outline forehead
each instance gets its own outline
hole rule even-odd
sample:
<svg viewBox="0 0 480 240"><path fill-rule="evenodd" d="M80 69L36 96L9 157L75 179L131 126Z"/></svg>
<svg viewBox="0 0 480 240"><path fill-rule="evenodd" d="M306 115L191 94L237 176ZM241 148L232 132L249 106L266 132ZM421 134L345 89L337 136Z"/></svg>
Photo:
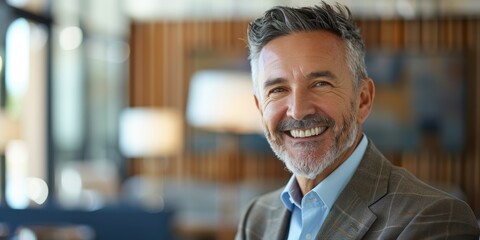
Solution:
<svg viewBox="0 0 480 240"><path fill-rule="evenodd" d="M272 40L264 46L260 53L259 62L259 70L268 71L274 69L281 69L310 68L335 67L339 68L346 67L345 54L345 45L342 39L336 35L327 31L315 31L313 32L303 32L295 33L280 37ZM327 70L325 69L314 69L317 70Z"/></svg>

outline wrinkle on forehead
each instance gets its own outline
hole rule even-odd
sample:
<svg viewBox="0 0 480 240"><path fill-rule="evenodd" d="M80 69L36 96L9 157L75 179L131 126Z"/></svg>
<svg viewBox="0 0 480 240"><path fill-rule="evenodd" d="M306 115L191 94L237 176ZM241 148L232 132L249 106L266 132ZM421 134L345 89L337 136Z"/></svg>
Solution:
<svg viewBox="0 0 480 240"><path fill-rule="evenodd" d="M344 58L345 54L345 45L341 38L327 31L316 31L314 32L304 32L294 33L276 38L265 45L260 54L260 58L264 61L267 59L273 59L278 58L279 55L285 56L289 56L293 58L298 57L318 57L324 55L329 55L340 52ZM291 45L291 41L297 42L294 47ZM290 41L285 41L283 40L288 37ZM328 48L324 48L325 44L329 46ZM336 54L333 54L334 56L341 57Z"/></svg>
<svg viewBox="0 0 480 240"><path fill-rule="evenodd" d="M326 31L316 31L314 32L305 32L295 33L280 37L273 40L266 44L260 53L258 65L259 69L259 78L265 80L266 78L277 77L271 75L291 74L304 77L312 71L325 70L329 69L312 69L316 62L329 62L337 66L347 66L344 43L338 36ZM301 62L306 63L308 66L296 64ZM264 76L267 69L270 76ZM285 72L287 69L289 73Z"/></svg>

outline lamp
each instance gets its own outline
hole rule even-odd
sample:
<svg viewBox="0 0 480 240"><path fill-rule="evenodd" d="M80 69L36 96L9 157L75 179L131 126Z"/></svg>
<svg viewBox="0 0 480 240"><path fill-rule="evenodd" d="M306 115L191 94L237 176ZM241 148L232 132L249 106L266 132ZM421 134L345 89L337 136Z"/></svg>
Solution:
<svg viewBox="0 0 480 240"><path fill-rule="evenodd" d="M220 133L222 133L217 135L222 139L216 147L219 152L217 164L222 166L218 176L222 179L220 200L219 201L220 217L219 221L224 223L234 219L237 214L236 210L239 205L236 201L239 199L235 192L236 186L236 181L241 178L242 164L243 152L240 148L241 139L241 135L262 133L260 115L255 107L251 77L250 72L222 70L203 70L193 74L190 84L189 95L187 109L187 121L189 125L195 128L206 131Z"/></svg>
<svg viewBox="0 0 480 240"><path fill-rule="evenodd" d="M248 72L220 70L204 70L198 72L193 75L190 85L187 113L187 121L191 126L216 132L228 132L240 134L245 134L258 133L262 132L260 122L260 116L258 112L255 108L251 77Z"/></svg>
<svg viewBox="0 0 480 240"><path fill-rule="evenodd" d="M240 149L243 136L239 135L253 135L264 136L256 133L262 133L260 115L255 107L251 77L248 72L223 70L202 70L194 74L191 80L190 87L187 110L187 121L189 125L197 129L209 132L222 133L217 135L221 140L216 149L229 159L218 163L227 166L238 166L241 160L242 152ZM221 172L219 176L227 181L236 180L240 176L240 172Z"/></svg>
<svg viewBox="0 0 480 240"><path fill-rule="evenodd" d="M120 130L119 141L120 150L125 156L143 158L147 171L151 171L157 168L157 163L166 164L161 158L170 157L180 152L183 145L183 121L180 113L172 109L162 108L130 108L125 110L121 113L119 125ZM142 182L134 187L133 191L140 196L139 200L143 205L151 210L158 210L162 209L164 205L163 190L162 191L164 178L162 173L160 177L153 172L146 172L148 176L139 177L129 182ZM138 196L130 196L128 197L138 198Z"/></svg>
<svg viewBox="0 0 480 240"><path fill-rule="evenodd" d="M160 108L130 108L123 111L120 118L120 148L123 154L128 157L134 157L151 158L171 156L177 153L181 150L183 142L183 123L179 112L172 109Z"/></svg>

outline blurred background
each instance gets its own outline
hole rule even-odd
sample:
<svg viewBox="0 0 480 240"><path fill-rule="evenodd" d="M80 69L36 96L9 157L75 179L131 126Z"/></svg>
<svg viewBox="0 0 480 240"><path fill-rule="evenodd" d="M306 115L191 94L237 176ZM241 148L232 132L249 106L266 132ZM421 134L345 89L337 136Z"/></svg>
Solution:
<svg viewBox="0 0 480 240"><path fill-rule="evenodd" d="M0 239L39 239L232 239L242 210L255 196L283 186L290 175L272 153L261 131L252 95L246 44L246 28L249 22L274 5L315 5L318 1L270 0L266 1L200 0L0 0ZM352 9L367 46L366 68L378 87L375 106L365 126L365 132L395 165L405 167L421 179L463 199L480 217L480 2L473 0L342 0Z"/></svg>

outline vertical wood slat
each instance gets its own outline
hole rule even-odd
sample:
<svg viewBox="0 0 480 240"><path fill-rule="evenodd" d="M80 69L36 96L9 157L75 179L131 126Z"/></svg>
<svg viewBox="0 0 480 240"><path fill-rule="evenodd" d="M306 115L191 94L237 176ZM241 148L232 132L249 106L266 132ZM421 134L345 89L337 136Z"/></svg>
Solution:
<svg viewBox="0 0 480 240"><path fill-rule="evenodd" d="M156 82L154 80L158 74L156 66L163 66L163 64L159 64L156 56L159 50L158 45L155 40L159 37L156 35L157 31L157 27L154 23L149 23L148 28L149 33L148 36L147 45L149 50L147 54L148 54L148 84L147 90L145 93L147 96L147 106L153 106L160 105L160 104L155 97L156 93L162 91L156 91ZM163 40L165 39L160 39Z"/></svg>
<svg viewBox="0 0 480 240"><path fill-rule="evenodd" d="M434 20L422 20L424 21L420 21L421 27L421 38L422 36L421 43L421 50L423 50L433 52L438 50L440 38L438 27L438 22Z"/></svg>
<svg viewBox="0 0 480 240"><path fill-rule="evenodd" d="M475 192L474 197L473 195L474 208L478 217L480 214L480 109L480 50L480 46L478 46L480 42L480 20L476 20L475 40L474 38L476 56L472 64L474 64L476 71L473 79L476 84L476 89L475 87L476 94L473 96L476 96L476 100L474 106L473 112L477 113L474 120L475 123L473 131L476 131L474 143L475 155L473 159L471 159L473 166L466 166L471 167L474 171L473 186L472 186Z"/></svg>
<svg viewBox="0 0 480 240"><path fill-rule="evenodd" d="M466 132L466 149L464 154L445 154L441 152L424 151L419 153L408 153L390 154L392 162L405 167L420 178L428 182L444 182L460 186L465 191L469 203L474 209L477 215L480 215L480 69L480 19L475 18L465 19L444 18L440 19L394 20L360 20L359 25L368 49L373 50L384 48L402 51L415 50L430 52L453 51L462 51L467 54L467 78L466 85L468 122ZM150 105L172 107L185 111L188 94L189 80L195 68L190 57L194 51L239 52L246 52L245 43L247 21L200 21L198 22L168 22L134 23L132 27L131 49L132 53L129 89L130 106L146 106ZM211 151L206 153L192 154L185 148L185 153L173 161L170 167L171 174L181 177L197 177L212 180L231 180L231 176L238 180L246 178L261 178L265 176L273 178L285 178L289 175L283 169L282 164L271 155L259 154L239 154L229 155L221 151ZM186 135L187 139L193 135L192 131L187 128ZM150 89L153 94L146 94ZM152 41L147 38L153 36ZM150 70L153 74L149 75Z"/></svg>

